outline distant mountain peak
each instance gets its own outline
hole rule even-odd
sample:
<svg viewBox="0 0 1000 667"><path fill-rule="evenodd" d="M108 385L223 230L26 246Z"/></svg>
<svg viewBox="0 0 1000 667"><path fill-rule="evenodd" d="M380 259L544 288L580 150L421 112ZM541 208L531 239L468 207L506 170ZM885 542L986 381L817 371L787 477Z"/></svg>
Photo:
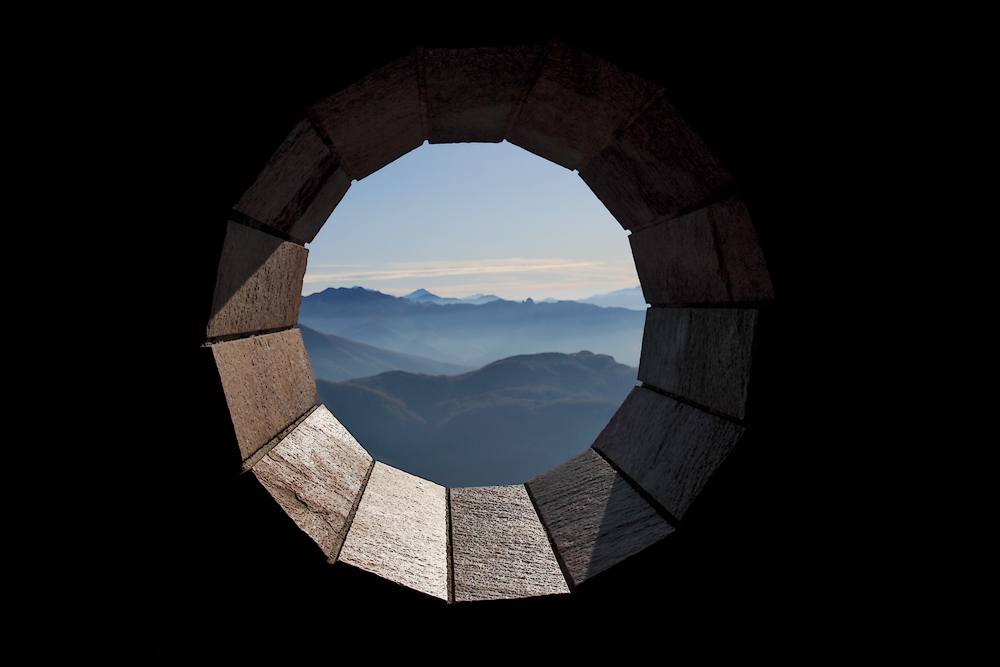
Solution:
<svg viewBox="0 0 1000 667"><path fill-rule="evenodd" d="M577 300L581 303L586 303L596 305L605 308L614 307L646 311L647 305L641 286L617 290L607 293L594 295L585 299Z"/></svg>
<svg viewBox="0 0 1000 667"><path fill-rule="evenodd" d="M466 304L479 305L493 301L501 300L500 298L493 295L486 295L478 294L462 298L442 297L434 294L423 288L421 288L400 298L424 304L428 303L432 303L440 305L455 304Z"/></svg>
<svg viewBox="0 0 1000 667"><path fill-rule="evenodd" d="M567 353L585 350L609 355L632 366L638 366L645 313L621 308L608 308L571 301L548 303L495 300L488 303L459 300L408 299L375 291L341 288L303 297L299 312L300 323L318 330L379 348L465 366L479 366L494 360L519 354L552 351Z"/></svg>

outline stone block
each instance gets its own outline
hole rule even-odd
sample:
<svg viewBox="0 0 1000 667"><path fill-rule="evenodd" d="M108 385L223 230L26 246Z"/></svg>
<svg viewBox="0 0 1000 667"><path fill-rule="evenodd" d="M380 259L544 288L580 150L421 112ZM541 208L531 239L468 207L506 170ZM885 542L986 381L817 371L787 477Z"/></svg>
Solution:
<svg viewBox="0 0 1000 667"><path fill-rule="evenodd" d="M425 138L423 127L423 112L420 100L416 54L413 53L387 65L316 104L312 110L332 141L351 178L360 180L422 144Z"/></svg>
<svg viewBox="0 0 1000 667"><path fill-rule="evenodd" d="M744 202L736 198L729 198L705 209L705 215L711 220L717 237L733 302L757 302L774 300L773 288L762 251L748 211Z"/></svg>
<svg viewBox="0 0 1000 667"><path fill-rule="evenodd" d="M253 473L270 494L303 531L310 536L330 559L336 559L347 531L347 520L373 462L372 458L330 412L324 406L320 406L253 466Z"/></svg>
<svg viewBox="0 0 1000 667"><path fill-rule="evenodd" d="M298 320L302 284L307 264L308 250L296 244L282 241L278 238L237 223L229 222L220 260L211 312L205 335L210 338L241 333L250 333L293 326Z"/></svg>
<svg viewBox="0 0 1000 667"><path fill-rule="evenodd" d="M774 299L771 282L745 206L742 201L731 198L687 214L632 233L629 237L637 272L647 303L654 305L675 305L721 303L752 303Z"/></svg>
<svg viewBox="0 0 1000 667"><path fill-rule="evenodd" d="M652 307L647 310L638 377L641 381L739 419L745 417L753 344L759 313L755 309L667 308Z"/></svg>
<svg viewBox="0 0 1000 667"><path fill-rule="evenodd" d="M519 485L451 489L450 506L455 601L510 599L569 593L568 587L524 486Z"/></svg>
<svg viewBox="0 0 1000 667"><path fill-rule="evenodd" d="M732 178L670 103L661 98L610 145L580 171L580 176L625 229L635 230L704 206L705 202L719 198L734 187Z"/></svg>
<svg viewBox="0 0 1000 667"><path fill-rule="evenodd" d="M711 223L702 210L631 234L629 239L637 272L646 302L652 305L664 304L674 305L730 302L730 296Z"/></svg>
<svg viewBox="0 0 1000 667"><path fill-rule="evenodd" d="M351 179L342 168L336 167L328 176L316 193L314 197L297 222L287 229L287 233L293 238L303 243L312 242L317 234L346 193L351 184Z"/></svg>
<svg viewBox="0 0 1000 667"><path fill-rule="evenodd" d="M538 508L539 513L575 586L637 553L673 532L673 528L595 451L589 450L570 461L528 481L526 485Z"/></svg>
<svg viewBox="0 0 1000 667"><path fill-rule="evenodd" d="M350 186L351 181L327 146L308 120L304 119L297 124L272 156L254 183L233 207L238 211L302 242L310 242Z"/></svg>
<svg viewBox="0 0 1000 667"><path fill-rule="evenodd" d="M501 142L510 119L528 90L541 47L517 47L506 47L455 49L427 49L423 53L428 129L429 143L472 142Z"/></svg>
<svg viewBox="0 0 1000 667"><path fill-rule="evenodd" d="M339 561L439 599L448 601L447 508L446 491L444 487L380 463L376 462L340 554Z"/></svg>
<svg viewBox="0 0 1000 667"><path fill-rule="evenodd" d="M217 343L211 346L239 446L242 461L247 461L274 437L316 404L317 396L314 379L299 330L292 329L281 332Z"/></svg>
<svg viewBox="0 0 1000 667"><path fill-rule="evenodd" d="M746 429L740 426L642 387L636 387L591 447L603 454L675 517L682 518L711 476L721 464Z"/></svg>
<svg viewBox="0 0 1000 667"><path fill-rule="evenodd" d="M507 140L533 153L569 169L581 169L596 155L614 141L617 132L630 123L660 90L655 84L628 73L599 57L584 53L562 44L554 44L548 51L540 72L514 123L506 134Z"/></svg>

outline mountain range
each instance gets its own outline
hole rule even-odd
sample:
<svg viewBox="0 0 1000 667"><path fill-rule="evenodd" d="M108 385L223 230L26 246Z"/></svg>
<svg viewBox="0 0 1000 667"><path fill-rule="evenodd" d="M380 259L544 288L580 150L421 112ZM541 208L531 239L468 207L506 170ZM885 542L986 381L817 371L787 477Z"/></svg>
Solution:
<svg viewBox="0 0 1000 667"><path fill-rule="evenodd" d="M569 301L549 303L530 301L518 302L496 299L483 303L438 303L428 298L429 293L417 295L417 300L356 287L331 289L303 297L298 322L316 331L385 350L465 367L479 367L511 356L551 352L572 353L583 349L607 355L629 366L638 366L645 316L644 311Z"/></svg>
<svg viewBox="0 0 1000 667"><path fill-rule="evenodd" d="M587 303L606 308L623 308L644 311L648 308L641 286L614 291L604 294L594 295L588 298L577 300L581 303Z"/></svg>
<svg viewBox="0 0 1000 667"><path fill-rule="evenodd" d="M339 383L316 380L320 399L375 458L448 487L520 483L563 462L589 447L636 383L636 368L617 363L609 356L584 351L572 354L552 353L516 356L491 363L477 370L454 376L434 376L395 371Z"/></svg>
<svg viewBox="0 0 1000 667"><path fill-rule="evenodd" d="M641 286L636 287L618 290L581 299L572 300L581 303L588 303L602 307L614 307L645 311L648 305L643 294ZM402 297L417 302L430 302L439 304L460 303L481 304L501 299L494 295L488 295L478 294L462 298L440 297L422 288ZM537 302L544 303L555 303L561 300L550 298L546 298Z"/></svg>
<svg viewBox="0 0 1000 667"><path fill-rule="evenodd" d="M333 382L340 382L356 378L367 377L394 370L431 375L455 375L475 370L473 367L451 364L424 357L404 354L367 345L337 336L323 333L302 325L296 325L301 332L315 378Z"/></svg>
<svg viewBox="0 0 1000 667"><path fill-rule="evenodd" d="M453 303L465 303L477 305L501 299L494 295L488 295L478 294L462 298L458 298L440 297L422 288L402 297L413 301L423 303L427 302L439 304L443 305Z"/></svg>

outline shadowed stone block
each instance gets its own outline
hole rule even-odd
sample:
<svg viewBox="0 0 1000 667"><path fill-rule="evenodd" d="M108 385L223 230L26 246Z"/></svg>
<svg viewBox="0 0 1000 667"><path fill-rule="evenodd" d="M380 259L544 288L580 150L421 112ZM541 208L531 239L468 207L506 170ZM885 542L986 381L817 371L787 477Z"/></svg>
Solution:
<svg viewBox="0 0 1000 667"><path fill-rule="evenodd" d="M524 487L519 485L452 489L450 499L454 572L454 596L456 602L479 600L508 599L567 593L569 589L553 553L547 537Z"/></svg>
<svg viewBox="0 0 1000 667"><path fill-rule="evenodd" d="M758 319L758 311L753 309L669 308L654 308L647 309L638 379L642 381L740 419L744 419L750 373L753 341Z"/></svg>
<svg viewBox="0 0 1000 667"><path fill-rule="evenodd" d="M391 63L313 106L314 113L331 139L351 178L360 180L413 149L421 145L425 138L422 123L423 114L420 102L417 61L414 53Z"/></svg>
<svg viewBox="0 0 1000 667"><path fill-rule="evenodd" d="M600 58L561 44L556 44L548 51L539 75L514 124L506 134L507 140L533 153L570 169L580 169L614 140L616 133L634 119L659 90L655 84L628 73Z"/></svg>
<svg viewBox="0 0 1000 667"><path fill-rule="evenodd" d="M292 326L297 322L301 295L301 289L307 263L308 250L296 244L282 241L275 237L240 224L229 222L218 271L211 313L206 332L208 337L245 333Z"/></svg>
<svg viewBox="0 0 1000 667"><path fill-rule="evenodd" d="M635 230L699 207L705 202L717 198L733 187L732 179L700 139L667 101L661 99L648 110L615 141L581 170L579 175L625 229Z"/></svg>
<svg viewBox="0 0 1000 667"><path fill-rule="evenodd" d="M774 299L773 288L762 252L748 211L744 202L736 198L730 198L705 209L705 215L711 220L717 235L733 300L739 302L767 301Z"/></svg>
<svg viewBox="0 0 1000 667"><path fill-rule="evenodd" d="M241 460L246 461L270 440L316 404L317 396L315 383L299 330L292 329L286 331L213 344L212 349L240 449Z"/></svg>
<svg viewBox="0 0 1000 667"><path fill-rule="evenodd" d="M316 542L328 558L334 559L339 551L346 533L347 519L372 464L372 458L324 406L320 406L254 465L252 472L294 522Z"/></svg>
<svg viewBox="0 0 1000 667"><path fill-rule="evenodd" d="M648 547L674 530L614 469L593 450L589 450L568 462L532 479L526 484L575 586Z"/></svg>
<svg viewBox="0 0 1000 667"><path fill-rule="evenodd" d="M648 304L682 305L686 304L766 301L774 298L768 273L745 206L740 200L730 199L632 233L629 237L637 272Z"/></svg>
<svg viewBox="0 0 1000 667"><path fill-rule="evenodd" d="M462 49L428 49L423 52L429 143L466 142L502 142L508 122L529 87L534 65L541 51L539 46Z"/></svg>
<svg viewBox="0 0 1000 667"><path fill-rule="evenodd" d="M351 179L343 169L337 166L329 175L297 222L292 225L287 231L290 236L304 243L312 242L317 234L346 193L351 184Z"/></svg>
<svg viewBox="0 0 1000 667"><path fill-rule="evenodd" d="M338 560L439 599L448 600L447 507L445 488L376 461L351 527Z"/></svg>
<svg viewBox="0 0 1000 667"><path fill-rule="evenodd" d="M310 242L350 186L350 179L308 120L304 119L298 123L270 159L254 183L234 206L235 209L302 242Z"/></svg>
<svg viewBox="0 0 1000 667"><path fill-rule="evenodd" d="M674 517L681 518L743 433L744 428L644 388L636 387L592 445L668 510Z"/></svg>
<svg viewBox="0 0 1000 667"><path fill-rule="evenodd" d="M703 213L699 211L631 234L628 238L645 299L650 304L726 303L730 300L726 280L720 263L711 223Z"/></svg>

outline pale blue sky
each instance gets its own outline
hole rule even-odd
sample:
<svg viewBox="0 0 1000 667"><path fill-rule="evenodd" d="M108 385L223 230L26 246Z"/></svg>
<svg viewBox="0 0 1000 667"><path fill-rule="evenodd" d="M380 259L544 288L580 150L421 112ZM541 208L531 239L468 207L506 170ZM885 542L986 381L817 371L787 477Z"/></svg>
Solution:
<svg viewBox="0 0 1000 667"><path fill-rule="evenodd" d="M303 296L332 287L361 286L400 296L422 287L443 297L464 297L475 293L494 294L506 299L575 299L639 285L626 233L578 175L504 141L500 144L425 144L362 180L354 183L310 247Z"/></svg>

